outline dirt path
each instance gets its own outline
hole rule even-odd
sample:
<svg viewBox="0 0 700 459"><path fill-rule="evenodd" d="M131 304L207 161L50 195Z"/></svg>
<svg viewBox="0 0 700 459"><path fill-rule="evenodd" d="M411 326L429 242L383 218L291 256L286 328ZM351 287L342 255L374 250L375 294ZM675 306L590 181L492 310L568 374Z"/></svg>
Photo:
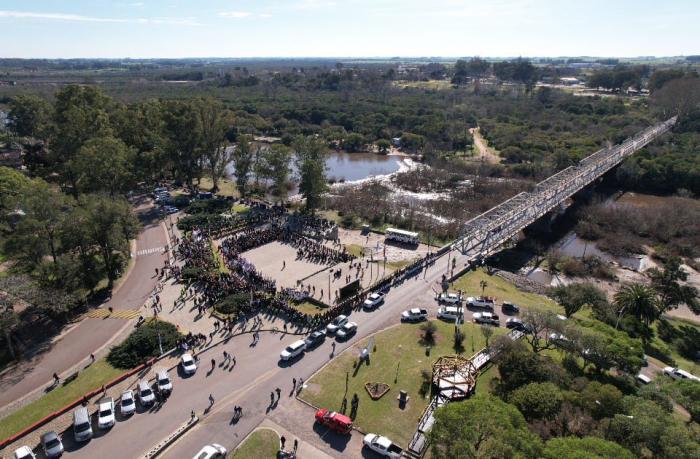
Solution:
<svg viewBox="0 0 700 459"><path fill-rule="evenodd" d="M476 149L480 156L480 159L489 163L497 164L501 162L501 158L497 154L496 150L488 146L488 142L481 136L478 126L477 128L472 128L469 130L473 137L474 145Z"/></svg>

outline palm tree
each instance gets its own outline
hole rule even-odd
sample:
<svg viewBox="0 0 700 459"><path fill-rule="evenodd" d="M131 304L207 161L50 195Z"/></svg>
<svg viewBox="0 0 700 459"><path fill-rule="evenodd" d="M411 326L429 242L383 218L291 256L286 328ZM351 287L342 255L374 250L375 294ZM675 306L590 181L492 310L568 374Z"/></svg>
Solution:
<svg viewBox="0 0 700 459"><path fill-rule="evenodd" d="M488 284L486 280L481 280L480 283L480 287L482 291L482 297L484 294L485 289L488 285Z"/></svg>
<svg viewBox="0 0 700 459"><path fill-rule="evenodd" d="M655 291L649 287L638 283L625 286L615 294L614 301L620 312L620 316L625 311L642 321L647 327L659 317L659 310L658 303Z"/></svg>

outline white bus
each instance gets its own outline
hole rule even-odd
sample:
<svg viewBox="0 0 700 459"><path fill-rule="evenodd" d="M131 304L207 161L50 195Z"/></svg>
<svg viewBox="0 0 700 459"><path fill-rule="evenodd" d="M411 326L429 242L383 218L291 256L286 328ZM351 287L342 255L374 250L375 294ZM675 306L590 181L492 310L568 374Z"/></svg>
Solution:
<svg viewBox="0 0 700 459"><path fill-rule="evenodd" d="M385 241L391 241L391 240L402 243L415 245L419 244L418 233L392 228L388 228L385 232Z"/></svg>

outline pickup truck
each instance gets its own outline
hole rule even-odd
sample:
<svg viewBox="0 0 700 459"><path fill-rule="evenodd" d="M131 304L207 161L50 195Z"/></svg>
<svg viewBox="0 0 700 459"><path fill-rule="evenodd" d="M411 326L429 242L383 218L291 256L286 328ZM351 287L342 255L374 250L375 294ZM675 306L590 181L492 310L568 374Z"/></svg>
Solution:
<svg viewBox="0 0 700 459"><path fill-rule="evenodd" d="M321 424L340 434L347 434L351 432L352 428L352 420L348 417L340 413L333 412L326 408L320 408L315 415L315 420Z"/></svg>
<svg viewBox="0 0 700 459"><path fill-rule="evenodd" d="M477 297L468 297L466 300L467 305L471 307L479 307L493 310L495 303L495 299L492 297L482 296Z"/></svg>
<svg viewBox="0 0 700 459"><path fill-rule="evenodd" d="M421 321L427 319L428 313L426 309L417 308L413 308L402 312L401 317L401 321L412 322Z"/></svg>
<svg viewBox="0 0 700 459"><path fill-rule="evenodd" d="M402 453L402 448L392 442L386 437L370 433L363 438L363 442L365 446L383 456L393 459L397 459L401 457Z"/></svg>

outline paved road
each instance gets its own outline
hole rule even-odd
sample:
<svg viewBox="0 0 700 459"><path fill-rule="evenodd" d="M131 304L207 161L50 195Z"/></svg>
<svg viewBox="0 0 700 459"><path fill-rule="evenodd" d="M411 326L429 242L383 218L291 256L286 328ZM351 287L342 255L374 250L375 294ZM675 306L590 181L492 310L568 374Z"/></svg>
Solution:
<svg viewBox="0 0 700 459"><path fill-rule="evenodd" d="M137 457L173 431L188 418L192 409L201 414L209 405L208 398L211 393L215 399L213 407L203 416L200 424L177 442L164 454L164 458L191 458L203 445L215 441L231 449L269 413L287 409L294 401L289 396L293 378L308 380L311 375L332 358L332 338L289 365L279 364L279 352L298 337L279 334L263 333L257 346L250 348L251 334L246 334L234 337L227 344L216 347L201 356L202 364L196 374L190 377L174 377L174 393L160 409L139 413L131 419L118 423L110 432L77 449L71 447L66 457L93 457L98 447L102 458ZM350 318L359 324L358 333L347 342L337 343L336 354L368 335L398 322L401 311L410 307L427 306L434 317L436 310L433 289L439 289L438 281L448 265L444 256L428 269L425 279L422 273L394 288L387 296L385 304L372 312L354 312ZM349 447L347 442L318 431L326 443L326 451L334 457L358 457L359 448ZM233 353L237 359L237 365L231 372L218 367L224 349ZM282 388L282 399L276 409L269 411L270 393L277 387ZM245 416L237 423L232 422L234 404L243 406ZM309 408L308 415L302 417L306 424L299 427L313 432L313 411ZM210 360L213 356L217 360L217 368L209 374ZM360 445L355 438L351 443Z"/></svg>
<svg viewBox="0 0 700 459"><path fill-rule="evenodd" d="M0 379L0 406L5 406L25 396L50 385L54 371L62 376L70 369L79 364L106 343L124 327L129 325L128 321L116 319L85 319L56 339L43 352L5 372ZM154 248L163 248L167 243L166 231L157 219L153 220L154 214L153 208L148 204L141 204L136 210L144 225L144 229L138 237L136 243L136 258L131 271L110 300L101 306L106 309L111 306L114 310L127 309L138 309L153 290L157 280L153 277L155 267L162 267L166 257L161 250L145 253Z"/></svg>

